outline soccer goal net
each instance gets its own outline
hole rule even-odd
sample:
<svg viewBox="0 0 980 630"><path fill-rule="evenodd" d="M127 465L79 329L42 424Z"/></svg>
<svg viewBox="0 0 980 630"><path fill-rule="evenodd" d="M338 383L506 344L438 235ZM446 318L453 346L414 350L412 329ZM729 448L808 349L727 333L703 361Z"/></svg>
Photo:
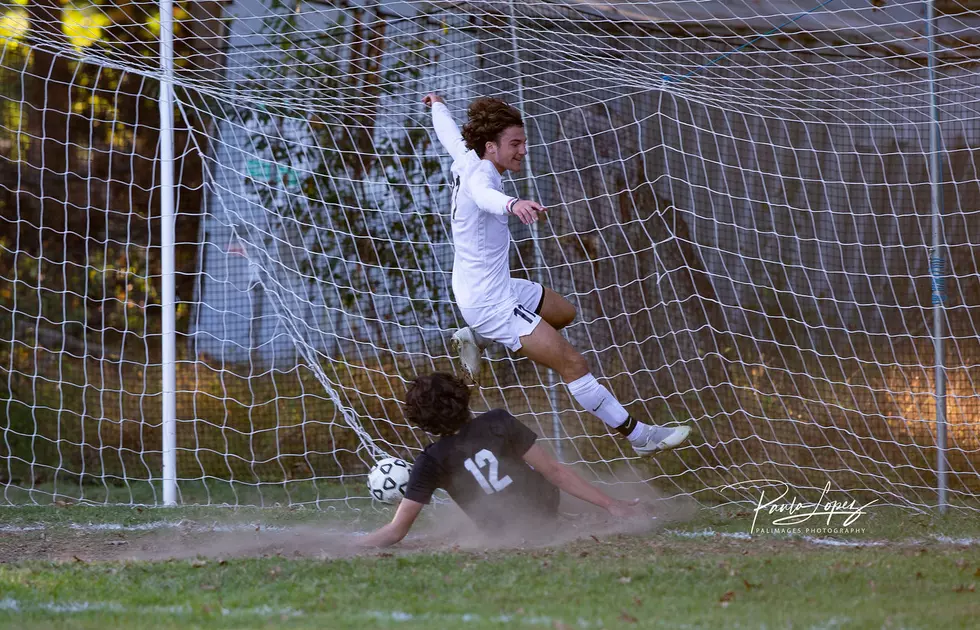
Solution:
<svg viewBox="0 0 980 630"><path fill-rule="evenodd" d="M743 498L729 486L759 479L873 495L883 503L923 508L937 505L940 486L951 505L975 507L980 488L980 215L979 5L972 0L812 0L631 2L531 1L232 0L195 2L6 0L0 10L0 488L8 505L66 500L157 505L163 498L167 312L174 316L176 485L184 503L332 505L369 496L364 481L374 460L391 454L412 460L429 438L408 425L400 407L408 383L420 373L458 370L448 338L463 322L452 298L449 159L435 138L422 95L439 92L461 125L470 100L487 95L505 99L523 112L530 149L523 173L505 179L506 192L547 205L547 219L529 227L512 220L512 274L547 285L573 302L578 316L564 333L636 419L696 427L688 446L643 460L575 404L556 375L493 345L473 396L475 411L503 406L529 426L566 462L582 465L606 481L636 479L707 502ZM174 272L160 262L170 232L160 219L173 202ZM166 278L175 282L176 309L165 308ZM161 94L173 93L172 116L161 115ZM165 62L172 30L173 73Z"/></svg>

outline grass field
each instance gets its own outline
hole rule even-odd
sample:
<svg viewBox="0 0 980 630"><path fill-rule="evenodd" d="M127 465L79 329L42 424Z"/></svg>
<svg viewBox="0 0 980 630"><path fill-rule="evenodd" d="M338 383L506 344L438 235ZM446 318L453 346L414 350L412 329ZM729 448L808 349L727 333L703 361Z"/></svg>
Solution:
<svg viewBox="0 0 980 630"><path fill-rule="evenodd" d="M0 626L15 628L635 628L968 628L980 617L980 525L975 512L956 512L941 518L890 509L871 510L845 534L818 536L749 533L751 514L731 508L691 508L645 523L625 534L599 517L579 515L568 520L557 538L547 545L520 543L494 548L464 532L462 522L447 508L433 510L403 544L389 551L353 551L348 535L373 528L389 516L374 510L320 510L197 508L164 509L64 505L1 509L0 522Z"/></svg>

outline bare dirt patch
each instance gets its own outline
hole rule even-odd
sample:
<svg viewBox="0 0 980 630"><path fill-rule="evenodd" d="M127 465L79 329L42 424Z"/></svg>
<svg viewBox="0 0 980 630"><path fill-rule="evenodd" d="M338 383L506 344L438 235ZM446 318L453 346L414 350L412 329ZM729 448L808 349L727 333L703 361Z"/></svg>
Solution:
<svg viewBox="0 0 980 630"><path fill-rule="evenodd" d="M657 500L647 492L645 509L634 519L616 519L592 506L568 497L563 500L557 527L548 529L525 529L525 535L501 539L485 535L452 503L427 508L428 514L399 545L385 551L357 548L352 541L362 532L350 527L340 530L335 522L321 527L311 524L269 527L239 523L234 525L208 524L186 520L179 523L164 523L158 528L106 530L96 526L83 529L57 526L21 531L9 529L0 535L0 562L45 561L156 561L172 559L257 557L336 558L383 553L398 554L447 551L476 551L496 549L535 549L561 546L577 540L591 541L624 534L643 535L683 519L695 511L684 502ZM628 496L636 496L637 488L620 490ZM522 516L514 514L513 519L518 522Z"/></svg>

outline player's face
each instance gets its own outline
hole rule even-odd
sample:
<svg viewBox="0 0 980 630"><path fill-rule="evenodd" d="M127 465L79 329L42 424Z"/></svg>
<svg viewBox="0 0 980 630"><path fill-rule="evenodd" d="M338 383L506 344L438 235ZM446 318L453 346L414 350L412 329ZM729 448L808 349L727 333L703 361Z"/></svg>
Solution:
<svg viewBox="0 0 980 630"><path fill-rule="evenodd" d="M492 162L501 173L507 170L514 172L520 172L523 160L527 153L526 144L527 139L523 127L515 125L509 127L503 131L498 142L489 142L484 157Z"/></svg>

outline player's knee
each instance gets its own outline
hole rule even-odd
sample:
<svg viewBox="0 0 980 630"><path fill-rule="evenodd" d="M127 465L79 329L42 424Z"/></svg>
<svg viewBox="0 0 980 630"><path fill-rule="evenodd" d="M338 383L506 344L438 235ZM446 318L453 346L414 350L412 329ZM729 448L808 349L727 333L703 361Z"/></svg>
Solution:
<svg viewBox="0 0 980 630"><path fill-rule="evenodd" d="M589 367L585 357L577 352L569 352L565 358L564 365L564 369L562 376L566 383L582 377L589 373Z"/></svg>
<svg viewBox="0 0 980 630"><path fill-rule="evenodd" d="M565 308L558 313L557 320L553 326L557 329L561 329L569 325L573 322L576 315L576 308L569 303L566 303Z"/></svg>
<svg viewBox="0 0 980 630"><path fill-rule="evenodd" d="M552 303L547 319L552 326L557 330L559 330L571 324L577 314L574 306L565 299L560 298Z"/></svg>

